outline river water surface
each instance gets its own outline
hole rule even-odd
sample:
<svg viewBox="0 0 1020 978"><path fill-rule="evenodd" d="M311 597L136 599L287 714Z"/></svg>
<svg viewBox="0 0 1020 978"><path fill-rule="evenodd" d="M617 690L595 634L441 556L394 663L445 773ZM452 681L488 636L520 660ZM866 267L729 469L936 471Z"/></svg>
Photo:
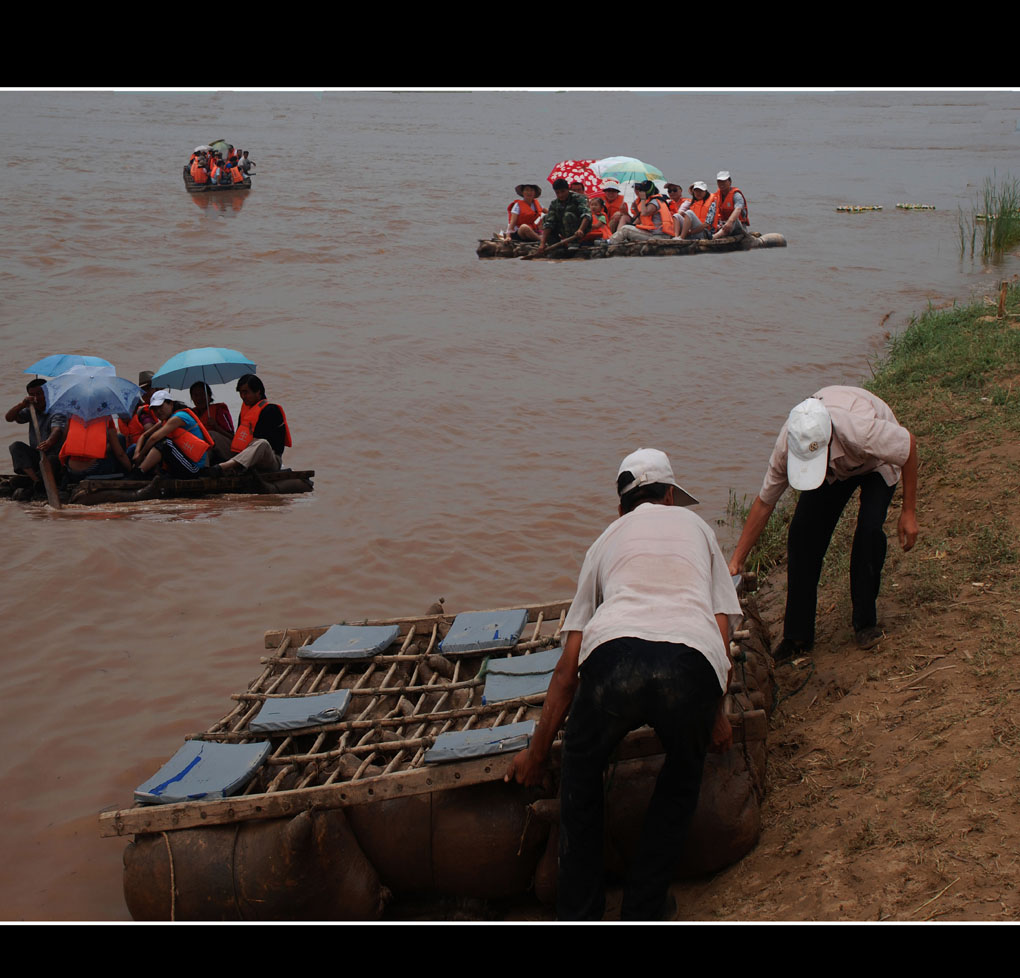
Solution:
<svg viewBox="0 0 1020 978"><path fill-rule="evenodd" d="M62 510L0 502L4 554L0 798L0 918L127 920L121 889L122 840L98 838L98 812L131 804L132 790L174 753L184 737L220 718L257 671L265 629L422 612L441 594L453 612L570 597L585 548L615 515L614 481L619 459L641 445L662 448L709 522L724 517L728 493L755 494L778 428L792 405L825 384L860 382L885 337L926 306L993 292L997 280L1020 269L1015 258L991 269L960 257L957 207L969 213L984 178L1009 171L1020 147L1020 96L1014 93L308 93L1 93L0 319L4 410L23 396L27 365L52 352L104 355L130 380L185 348L216 345L243 350L287 413L295 442L285 461L317 472L315 493L282 499L254 498ZM539 182L560 159L637 155L685 186L728 168L750 202L752 229L784 233L790 247L729 255L563 262L478 261L475 243L501 226L516 183ZM251 150L257 173L251 193L229 200L184 192L180 170L193 146L220 136ZM843 203L884 205L881 213L838 214ZM900 212L896 202L934 203L935 212ZM238 398L228 386L214 390L237 414Z"/></svg>

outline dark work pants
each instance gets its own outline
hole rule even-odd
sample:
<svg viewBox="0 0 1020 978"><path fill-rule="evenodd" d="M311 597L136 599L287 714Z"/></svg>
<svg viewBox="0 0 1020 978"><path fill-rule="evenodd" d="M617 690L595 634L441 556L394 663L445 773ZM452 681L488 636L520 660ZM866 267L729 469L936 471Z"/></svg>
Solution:
<svg viewBox="0 0 1020 978"><path fill-rule="evenodd" d="M23 442L17 441L9 446L12 462L12 467L15 473L24 473L26 469L40 470L40 454L37 449ZM47 453L52 467L55 472L59 464L59 448Z"/></svg>
<svg viewBox="0 0 1020 978"><path fill-rule="evenodd" d="M789 530L788 543L788 582L784 637L810 645L814 643L817 590L824 557L836 525L846 505L856 489L860 488L860 508L851 551L850 578L853 627L855 631L877 624L876 603L887 546L883 526L895 486L888 486L880 473L872 472L864 475L823 484L819 488L801 493Z"/></svg>
<svg viewBox="0 0 1020 978"><path fill-rule="evenodd" d="M656 920L661 918L671 873L678 860L697 801L714 718L722 692L714 670L702 653L680 644L620 638L597 647L580 667L580 682L570 709L562 756L557 912L560 920L600 920L604 910L604 772L612 752L628 732L646 724L655 728L667 755L645 817L639 844L626 881L621 920Z"/></svg>

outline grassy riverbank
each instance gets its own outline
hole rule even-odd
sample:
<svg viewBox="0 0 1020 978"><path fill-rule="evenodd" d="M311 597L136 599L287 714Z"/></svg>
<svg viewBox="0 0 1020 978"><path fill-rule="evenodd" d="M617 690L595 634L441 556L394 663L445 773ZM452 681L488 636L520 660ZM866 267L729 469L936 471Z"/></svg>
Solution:
<svg viewBox="0 0 1020 978"><path fill-rule="evenodd" d="M826 920L1014 920L1020 918L1017 884L1020 847L1020 724L1013 707L1020 685L1020 288L1014 281L1007 294L1005 317L997 318L998 291L972 305L927 311L891 342L867 386L890 404L901 422L915 433L919 446L919 542L905 555L894 539L901 494L895 496L887 524L890 546L879 604L879 620L887 635L877 648L863 653L853 644L847 584L849 541L856 515L852 502L829 549L820 592L816 651L776 670L781 697L770 732L770 775L760 843L743 861L713 878L677 886L681 919ZM782 557L760 595L761 608L779 640L784 592ZM762 565L777 557L774 546Z"/></svg>

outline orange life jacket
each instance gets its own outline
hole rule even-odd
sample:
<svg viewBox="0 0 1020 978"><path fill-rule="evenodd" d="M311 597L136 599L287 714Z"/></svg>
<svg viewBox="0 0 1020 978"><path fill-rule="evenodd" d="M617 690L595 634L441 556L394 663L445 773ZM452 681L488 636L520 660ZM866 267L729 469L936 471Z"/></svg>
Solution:
<svg viewBox="0 0 1020 978"><path fill-rule="evenodd" d="M254 436L253 432L262 410L268 403L267 399L263 398L253 406L249 407L243 403L239 415L237 428L230 446L231 452L238 453L250 444ZM277 405L284 420L285 436L284 444L287 448L292 446L291 436L285 414L281 406Z"/></svg>
<svg viewBox="0 0 1020 978"><path fill-rule="evenodd" d="M669 200L668 206L672 214L676 214L679 208L683 203L692 200L689 198L681 198L679 201Z"/></svg>
<svg viewBox="0 0 1020 978"><path fill-rule="evenodd" d="M118 425L121 433L125 435L128 447L135 444L147 428L159 423L154 412L148 405L143 403L136 410L126 425L123 421L118 420Z"/></svg>
<svg viewBox="0 0 1020 978"><path fill-rule="evenodd" d="M626 214L627 207L624 201L623 194L619 193L616 197L615 201L609 201L607 196L606 209L608 218L611 219L619 211L623 209Z"/></svg>
<svg viewBox="0 0 1020 978"><path fill-rule="evenodd" d="M244 176L238 167L235 165L230 168L230 171L233 183L237 184L243 182Z"/></svg>
<svg viewBox="0 0 1020 978"><path fill-rule="evenodd" d="M201 432L202 438L196 436L182 426L173 430L168 436L171 442L192 462L197 462L203 458L207 451L216 446L204 425L192 411L185 407L176 410L183 410L197 423Z"/></svg>
<svg viewBox="0 0 1020 978"><path fill-rule="evenodd" d="M191 169L191 174L192 178L196 184L203 184L209 182L209 170L201 166L196 162Z"/></svg>
<svg viewBox="0 0 1020 978"><path fill-rule="evenodd" d="M86 423L72 414L68 419L67 433L58 456L62 462L71 456L81 458L100 459L105 458L107 451L107 429L112 423L108 417L101 417Z"/></svg>
<svg viewBox="0 0 1020 978"><path fill-rule="evenodd" d="M227 405L221 402L214 402L208 406L205 411L196 414L199 421L204 424L208 423L211 411L214 419L220 426L226 429L232 434L234 431L234 424Z"/></svg>
<svg viewBox="0 0 1020 978"><path fill-rule="evenodd" d="M512 202L507 206L508 216L508 221L511 217L514 204L520 204L517 225L518 228L525 225L534 228L536 222L543 213L543 209L536 199L529 205L524 199L519 199Z"/></svg>
<svg viewBox="0 0 1020 978"><path fill-rule="evenodd" d="M671 237L675 234L673 218L669 208L659 196L649 199L659 206L658 215L661 227L655 224L655 214L650 215L641 213L639 208L649 200L634 202L638 208L638 214L635 220L635 227L648 232L661 231Z"/></svg>
<svg viewBox="0 0 1020 978"><path fill-rule="evenodd" d="M706 224L708 211L711 204L717 195L709 195L701 200L692 199L691 205L689 209L701 222L702 224Z"/></svg>
<svg viewBox="0 0 1020 978"><path fill-rule="evenodd" d="M600 217L596 217L593 212L592 217L592 229L582 238L582 242L587 242L607 239L611 237L611 232L608 226L608 219L604 212Z"/></svg>
<svg viewBox="0 0 1020 978"><path fill-rule="evenodd" d="M742 193L737 187L731 186L724 199L718 192L714 196L718 198L713 229L717 230L725 224L733 211L733 201L735 194ZM748 210L746 204L746 197L744 197L745 205L742 209L738 218L741 224L748 227L749 223Z"/></svg>

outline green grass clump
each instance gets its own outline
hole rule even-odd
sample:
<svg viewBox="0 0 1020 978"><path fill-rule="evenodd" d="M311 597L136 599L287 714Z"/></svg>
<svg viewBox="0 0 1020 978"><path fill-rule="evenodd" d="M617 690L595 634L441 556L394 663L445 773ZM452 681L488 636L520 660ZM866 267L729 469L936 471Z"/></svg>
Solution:
<svg viewBox="0 0 1020 978"><path fill-rule="evenodd" d="M794 491L792 500L787 500L776 508L761 535L749 554L745 563L747 571L756 574L762 579L785 558L787 533L794 511L798 494ZM750 505L745 496L738 500L734 492L730 490L727 508L727 521L734 527L742 527L749 513Z"/></svg>

